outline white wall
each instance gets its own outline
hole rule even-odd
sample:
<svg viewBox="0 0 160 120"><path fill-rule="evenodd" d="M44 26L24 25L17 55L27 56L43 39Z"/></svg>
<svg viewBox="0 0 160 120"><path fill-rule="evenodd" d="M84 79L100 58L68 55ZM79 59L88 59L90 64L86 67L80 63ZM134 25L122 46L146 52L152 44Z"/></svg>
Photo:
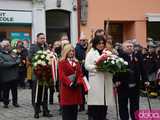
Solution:
<svg viewBox="0 0 160 120"><path fill-rule="evenodd" d="M78 1L76 0L62 0L62 6L59 8L56 7L56 4L57 0L46 0L45 5L39 3L32 5L32 0L0 0L0 9L7 10L27 10L32 11L32 42L35 42L36 34L40 32L42 32L46 33L46 22L45 17L46 19L45 12L46 10L50 10L57 9L66 10L71 12L70 20L71 24L70 26L71 32L71 41L73 45L75 45L78 37L78 30L77 15L77 11L74 11L73 8L73 1ZM75 3L76 5L78 4L76 3Z"/></svg>
<svg viewBox="0 0 160 120"><path fill-rule="evenodd" d="M32 8L32 2L31 1L33 0L25 0L27 1L23 0L0 0L0 9L7 10L30 10L31 12Z"/></svg>
<svg viewBox="0 0 160 120"><path fill-rule="evenodd" d="M37 32L38 33L46 33L46 28L45 13L45 6L42 4L36 3L38 4L34 4L33 6L33 10L32 15L33 15L32 20L32 43L35 43L36 39Z"/></svg>

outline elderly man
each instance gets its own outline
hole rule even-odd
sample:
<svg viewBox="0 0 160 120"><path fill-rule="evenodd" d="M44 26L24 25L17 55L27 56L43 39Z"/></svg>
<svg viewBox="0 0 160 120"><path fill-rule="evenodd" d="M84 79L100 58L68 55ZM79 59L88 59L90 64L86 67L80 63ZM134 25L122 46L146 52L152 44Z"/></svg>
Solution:
<svg viewBox="0 0 160 120"><path fill-rule="evenodd" d="M121 120L129 120L128 105L128 99L130 102L130 115L132 119L132 120L136 120L134 112L135 113L138 109L139 111L139 98L140 76L144 81L148 80L145 69L144 69L142 56L139 54L135 54L132 41L128 40L129 41L125 41L122 46L123 51L120 54L119 52L119 56L123 58L124 60L128 62L128 71L124 73L118 73L118 74L114 76L114 80L115 84L117 87L118 94L119 112Z"/></svg>
<svg viewBox="0 0 160 120"><path fill-rule="evenodd" d="M19 107L18 103L16 102L18 101L17 94L18 94L17 92L17 88L18 72L18 64L20 63L20 59L12 52L11 53L11 48L10 44L8 40L3 40L0 44L1 45L0 54L0 62L1 60L0 67L0 71L1 81L3 84L4 96L3 94L4 100L3 99L4 104L4 108L8 108L9 100L9 93L10 89L12 93L12 103L15 107Z"/></svg>

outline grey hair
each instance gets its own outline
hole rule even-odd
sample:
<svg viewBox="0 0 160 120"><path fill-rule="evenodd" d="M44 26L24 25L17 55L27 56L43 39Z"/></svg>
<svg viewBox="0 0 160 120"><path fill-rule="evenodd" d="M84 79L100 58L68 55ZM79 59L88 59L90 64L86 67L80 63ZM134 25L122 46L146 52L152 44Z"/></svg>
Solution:
<svg viewBox="0 0 160 120"><path fill-rule="evenodd" d="M122 43L122 47L123 47L128 43L134 45L132 40L127 40Z"/></svg>
<svg viewBox="0 0 160 120"><path fill-rule="evenodd" d="M0 47L3 48L8 45L10 45L9 41L7 40L2 40L4 41L0 42Z"/></svg>

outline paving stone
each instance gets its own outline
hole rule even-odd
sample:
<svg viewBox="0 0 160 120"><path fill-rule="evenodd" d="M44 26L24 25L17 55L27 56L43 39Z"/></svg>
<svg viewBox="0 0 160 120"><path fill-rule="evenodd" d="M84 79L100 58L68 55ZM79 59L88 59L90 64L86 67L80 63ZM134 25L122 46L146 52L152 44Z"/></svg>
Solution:
<svg viewBox="0 0 160 120"><path fill-rule="evenodd" d="M33 108L31 104L31 90L29 89L19 89L18 92L18 101L21 107L17 108L14 107L10 101L9 108L10 109L3 108L3 104L1 102L0 105L0 120L37 120L32 117L34 116L34 112ZM58 110L59 108L57 96L57 94L55 94L54 97L54 105L49 105L49 109L50 109L53 116L52 118L47 118L42 116L42 112L40 115L40 118L38 120L62 120L61 115L60 115ZM116 112L115 105L113 108L113 106L111 107L109 106L107 118L110 120L116 120ZM141 97L140 100L140 108L147 109L148 109L148 105L147 98L145 97ZM158 99L150 99L152 108L155 109L159 108L160 110L160 100ZM88 120L88 118L86 112L86 111L82 112L79 112L78 116L78 120Z"/></svg>

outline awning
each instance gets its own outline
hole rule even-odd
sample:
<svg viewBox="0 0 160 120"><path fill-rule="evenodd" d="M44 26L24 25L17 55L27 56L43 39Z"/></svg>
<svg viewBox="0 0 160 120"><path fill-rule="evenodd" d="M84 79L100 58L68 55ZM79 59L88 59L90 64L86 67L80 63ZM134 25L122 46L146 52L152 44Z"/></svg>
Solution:
<svg viewBox="0 0 160 120"><path fill-rule="evenodd" d="M144 16L146 16L148 21L151 22L160 22L160 13L148 13Z"/></svg>

